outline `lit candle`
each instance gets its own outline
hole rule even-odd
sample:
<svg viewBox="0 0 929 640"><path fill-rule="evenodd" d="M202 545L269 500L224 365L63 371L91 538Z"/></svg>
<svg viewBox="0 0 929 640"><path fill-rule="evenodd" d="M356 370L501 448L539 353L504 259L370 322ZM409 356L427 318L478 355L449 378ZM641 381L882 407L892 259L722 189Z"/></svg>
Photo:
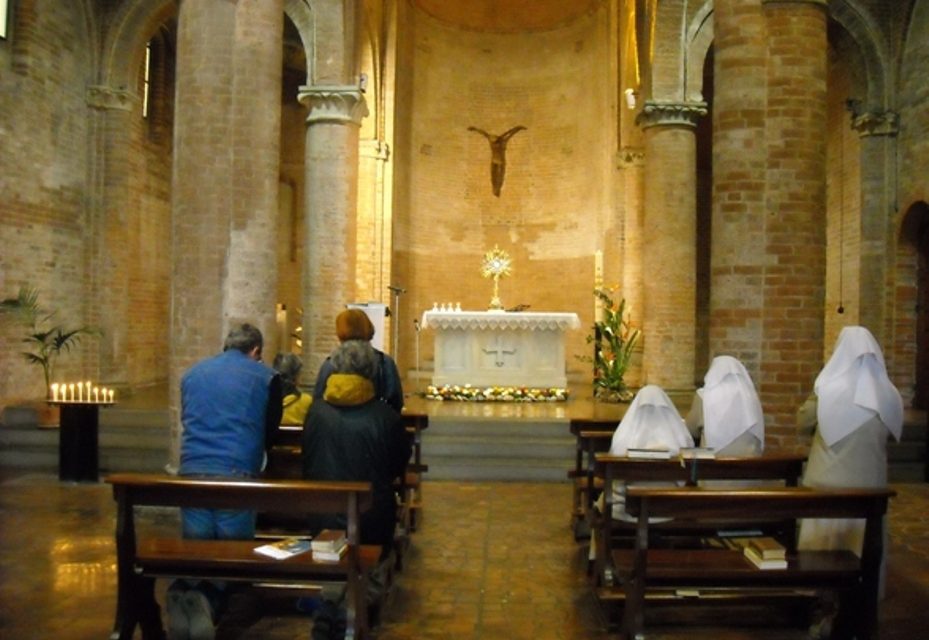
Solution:
<svg viewBox="0 0 929 640"><path fill-rule="evenodd" d="M99 402L99 388L95 387L93 389L93 396L94 402Z"/></svg>
<svg viewBox="0 0 929 640"><path fill-rule="evenodd" d="M115 393L113 389L110 389L109 392L109 402L113 404L114 400Z"/></svg>
<svg viewBox="0 0 929 640"><path fill-rule="evenodd" d="M70 401L74 402L75 398L75 384L73 383L69 383L68 386L70 397Z"/></svg>
<svg viewBox="0 0 929 640"><path fill-rule="evenodd" d="M91 401L91 394L92 384L89 380L85 382L86 388L86 401L89 402Z"/></svg>
<svg viewBox="0 0 929 640"><path fill-rule="evenodd" d="M57 401L58 399L58 383L52 383L51 386L52 395L53 401Z"/></svg>

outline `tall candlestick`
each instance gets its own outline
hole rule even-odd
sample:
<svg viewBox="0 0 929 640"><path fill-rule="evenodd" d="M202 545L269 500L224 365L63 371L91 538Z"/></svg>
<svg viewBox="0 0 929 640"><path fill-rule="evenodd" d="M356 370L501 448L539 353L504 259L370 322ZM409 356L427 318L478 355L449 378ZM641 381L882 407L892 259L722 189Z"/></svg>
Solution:
<svg viewBox="0 0 929 640"><path fill-rule="evenodd" d="M595 286L598 287L602 284L603 276L603 254L602 250L595 250Z"/></svg>

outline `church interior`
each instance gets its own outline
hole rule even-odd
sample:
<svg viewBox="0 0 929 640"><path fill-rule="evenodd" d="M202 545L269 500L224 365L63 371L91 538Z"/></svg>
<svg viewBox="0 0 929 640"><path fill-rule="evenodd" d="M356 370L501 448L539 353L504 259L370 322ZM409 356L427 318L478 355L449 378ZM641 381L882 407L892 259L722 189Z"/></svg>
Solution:
<svg viewBox="0 0 929 640"><path fill-rule="evenodd" d="M284 351L301 356L306 387L337 342L332 319L348 304L382 305L387 311L377 340L398 364L411 406L433 419L423 441L440 442L442 421L554 422L579 415L620 419L622 408L594 400L588 335L602 310L595 289L623 302L628 326L640 332L625 378L630 388L659 384L685 411L713 356L729 354L745 363L764 405L766 450L803 454L811 442L796 429L796 415L844 326L863 325L874 335L907 411L902 439L891 445L890 567L880 629L883 638L918 638L929 619L917 604L929 594L926 506L929 354L929 0L0 0L0 193L0 301L31 291L41 313L25 325L0 309L0 559L0 636L91 638L109 632L115 599L111 496L105 485L58 482L52 386L85 379L114 392L116 406L101 410L101 471L177 468L181 435L179 381L191 364L218 352L231 325L250 321L265 334L264 360ZM527 505L571 502L562 466L552 478L480 475L475 461L426 478L424 523L379 632L381 638L611 637L589 599L581 559L563 512L521 514ZM535 408L431 401L420 396L438 372L437 332L423 321L431 309L485 313L497 304L511 315L575 313L580 325L563 333L566 400ZM493 544L520 520L534 524L544 563L509 547L494 560ZM229 632L230 637L307 637L306 618L269 626ZM481 261L493 249L506 252L507 273L489 279Z"/></svg>

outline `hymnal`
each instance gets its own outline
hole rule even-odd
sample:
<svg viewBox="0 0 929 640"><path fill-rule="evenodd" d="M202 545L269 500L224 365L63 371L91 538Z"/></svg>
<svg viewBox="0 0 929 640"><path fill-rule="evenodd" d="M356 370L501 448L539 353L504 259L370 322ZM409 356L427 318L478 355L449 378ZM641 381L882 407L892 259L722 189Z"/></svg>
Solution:
<svg viewBox="0 0 929 640"><path fill-rule="evenodd" d="M786 558L780 558L764 559L750 546L746 546L744 549L744 556L758 568L763 570L778 569L785 569L788 567Z"/></svg>
<svg viewBox="0 0 929 640"><path fill-rule="evenodd" d="M671 455L669 449L628 448L626 454L628 458L651 459L670 459Z"/></svg>
<svg viewBox="0 0 929 640"><path fill-rule="evenodd" d="M748 546L751 550L764 560L777 559L784 559L786 556L786 549L778 541L771 537L759 537L748 540Z"/></svg>
<svg viewBox="0 0 929 640"><path fill-rule="evenodd" d="M324 529L311 540L311 547L314 552L320 551L323 552L335 552L341 549L346 543L346 533L344 530Z"/></svg>
<svg viewBox="0 0 929 640"><path fill-rule="evenodd" d="M685 448L681 448L679 452L682 459L715 459L715 449L708 447L687 447Z"/></svg>
<svg viewBox="0 0 929 640"><path fill-rule="evenodd" d="M310 550L310 541L305 539L295 538L287 538L276 542L259 546L254 549L255 552L275 559L285 559L305 552Z"/></svg>
<svg viewBox="0 0 929 640"><path fill-rule="evenodd" d="M348 547L347 543L343 543L342 546L337 549L331 551L323 550L312 550L312 558L314 561L325 562L338 562L345 553Z"/></svg>

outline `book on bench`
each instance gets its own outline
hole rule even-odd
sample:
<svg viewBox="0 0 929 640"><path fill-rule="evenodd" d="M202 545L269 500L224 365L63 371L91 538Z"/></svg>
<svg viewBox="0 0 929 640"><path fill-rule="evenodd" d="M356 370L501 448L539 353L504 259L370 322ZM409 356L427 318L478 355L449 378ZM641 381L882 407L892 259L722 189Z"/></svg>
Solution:
<svg viewBox="0 0 929 640"><path fill-rule="evenodd" d="M311 541L311 549L315 552L324 552L329 553L339 551L347 542L346 530L326 529L322 529Z"/></svg>
<svg viewBox="0 0 929 640"><path fill-rule="evenodd" d="M682 459L715 459L716 456L714 448L708 447L686 447L679 450L679 454Z"/></svg>
<svg viewBox="0 0 929 640"><path fill-rule="evenodd" d="M749 539L748 548L764 560L786 559L786 551L785 547L772 537L765 536Z"/></svg>
<svg viewBox="0 0 929 640"><path fill-rule="evenodd" d="M671 456L670 450L665 448L628 448L626 454L628 458L647 459L663 459L668 460Z"/></svg>
<svg viewBox="0 0 929 640"><path fill-rule="evenodd" d="M320 562L339 562L346 552L349 545L345 542L339 547L333 550L312 550L312 560Z"/></svg>
<svg viewBox="0 0 929 640"><path fill-rule="evenodd" d="M259 546L254 549L256 553L276 559L285 559L305 552L310 550L310 540L298 538L286 538L281 540Z"/></svg>
<svg viewBox="0 0 929 640"><path fill-rule="evenodd" d="M758 568L764 570L786 569L788 565L786 557L778 558L771 558L765 559L751 546L746 546L743 551L745 557L750 561Z"/></svg>

